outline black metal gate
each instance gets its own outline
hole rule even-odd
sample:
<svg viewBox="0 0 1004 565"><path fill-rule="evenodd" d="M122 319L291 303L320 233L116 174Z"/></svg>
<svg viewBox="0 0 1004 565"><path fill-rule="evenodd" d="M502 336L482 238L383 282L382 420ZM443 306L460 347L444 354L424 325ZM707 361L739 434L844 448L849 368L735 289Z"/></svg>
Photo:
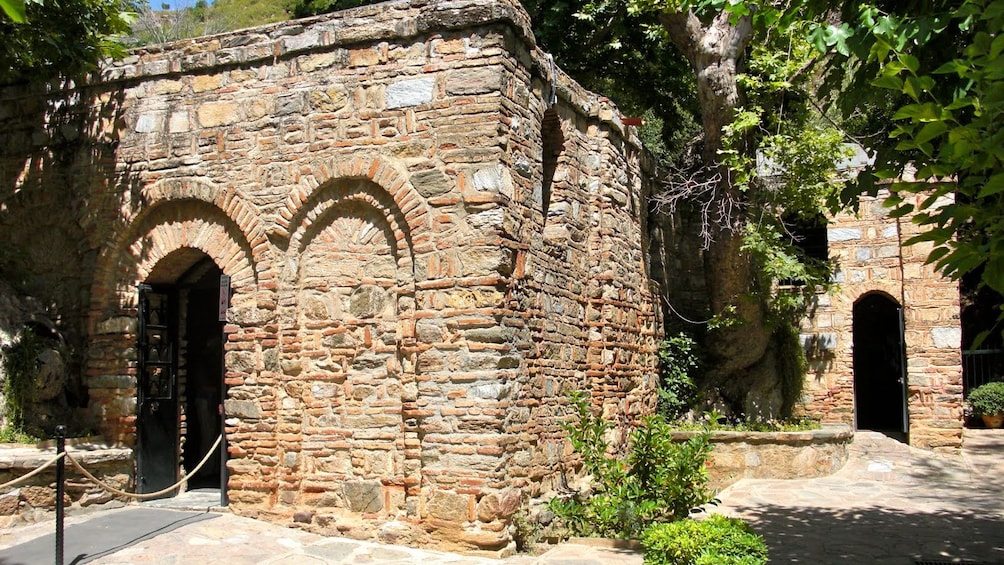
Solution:
<svg viewBox="0 0 1004 565"><path fill-rule="evenodd" d="M175 483L178 477L178 430L179 410L177 394L177 296L173 289L158 289L142 283L139 287L138 400L137 439L137 490L141 493L149 493L161 490ZM174 496L173 491L164 496Z"/></svg>

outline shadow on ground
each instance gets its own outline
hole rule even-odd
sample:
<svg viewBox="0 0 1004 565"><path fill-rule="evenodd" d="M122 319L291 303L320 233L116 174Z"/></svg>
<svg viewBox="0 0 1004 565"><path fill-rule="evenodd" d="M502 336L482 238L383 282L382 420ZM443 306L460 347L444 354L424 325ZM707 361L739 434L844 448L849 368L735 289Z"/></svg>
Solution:
<svg viewBox="0 0 1004 565"><path fill-rule="evenodd" d="M1004 563L1004 519L991 516L949 512L918 513L882 508L831 509L764 505L755 507L736 509L749 519L755 530L764 537L770 550L771 563L803 563L818 564L841 563L913 565L916 560L935 561L975 561L985 563Z"/></svg>

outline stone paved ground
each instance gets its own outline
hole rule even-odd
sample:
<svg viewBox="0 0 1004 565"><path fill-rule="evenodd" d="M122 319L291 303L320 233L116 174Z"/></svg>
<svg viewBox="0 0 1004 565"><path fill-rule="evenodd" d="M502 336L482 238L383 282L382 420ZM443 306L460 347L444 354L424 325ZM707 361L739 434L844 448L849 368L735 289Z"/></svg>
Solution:
<svg viewBox="0 0 1004 565"><path fill-rule="evenodd" d="M965 447L962 456L944 456L912 448L875 432L858 432L851 447L851 462L831 477L805 480L742 480L719 494L723 504L715 511L747 518L768 543L773 563L853 563L885 565L913 565L916 560L968 560L1004 564L1004 469L1004 430L967 430Z"/></svg>
<svg viewBox="0 0 1004 565"><path fill-rule="evenodd" d="M877 433L859 432L852 446L851 461L830 478L800 480L742 480L721 493L718 512L745 517L766 538L774 563L914 565L915 560L976 561L1004 564L1004 465L1004 431L967 430L964 454L951 457L913 449ZM637 552L563 543L538 556L521 556L500 560L323 537L274 524L223 514L217 518L187 525L91 562L103 565L156 563L214 565L275 564L320 564L575 565L640 565L643 557ZM0 548L50 532L51 525L41 524L0 532ZM74 516L68 523L85 520L90 516Z"/></svg>

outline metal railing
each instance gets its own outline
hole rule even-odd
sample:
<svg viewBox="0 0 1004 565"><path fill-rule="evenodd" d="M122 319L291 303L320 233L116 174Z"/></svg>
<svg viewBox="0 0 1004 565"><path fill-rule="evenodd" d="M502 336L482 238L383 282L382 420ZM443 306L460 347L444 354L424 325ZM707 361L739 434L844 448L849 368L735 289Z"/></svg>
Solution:
<svg viewBox="0 0 1004 565"><path fill-rule="evenodd" d="M975 388L983 384L1001 379L1004 374L1004 350L996 349L964 350L962 354L963 368L963 382L965 395Z"/></svg>

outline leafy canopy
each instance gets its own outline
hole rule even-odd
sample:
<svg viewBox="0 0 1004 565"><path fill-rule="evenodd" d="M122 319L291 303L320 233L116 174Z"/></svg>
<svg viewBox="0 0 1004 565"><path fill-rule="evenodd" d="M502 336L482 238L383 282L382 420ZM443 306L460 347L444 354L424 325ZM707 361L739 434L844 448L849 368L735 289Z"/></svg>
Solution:
<svg viewBox="0 0 1004 565"><path fill-rule="evenodd" d="M847 117L868 109L864 99L885 100L884 112L891 117L892 129L879 131L876 162L844 196L849 197L861 191L873 193L883 181L893 194L886 202L898 216L917 211L914 221L928 229L906 243L928 242L933 246L928 261L954 279L983 268L982 283L1001 293L1004 287L1004 87L1004 0L959 0L952 2L904 2L862 5L845 9L843 23L817 27L811 34L812 43L830 55L827 78L836 104Z"/></svg>
<svg viewBox="0 0 1004 565"><path fill-rule="evenodd" d="M124 54L124 49L117 39L129 30L131 5L128 0L29 0L25 5L16 0L0 0L0 6L8 17L0 20L0 85L29 80L46 80L59 75L70 76L95 69L99 61L106 57L116 57Z"/></svg>

